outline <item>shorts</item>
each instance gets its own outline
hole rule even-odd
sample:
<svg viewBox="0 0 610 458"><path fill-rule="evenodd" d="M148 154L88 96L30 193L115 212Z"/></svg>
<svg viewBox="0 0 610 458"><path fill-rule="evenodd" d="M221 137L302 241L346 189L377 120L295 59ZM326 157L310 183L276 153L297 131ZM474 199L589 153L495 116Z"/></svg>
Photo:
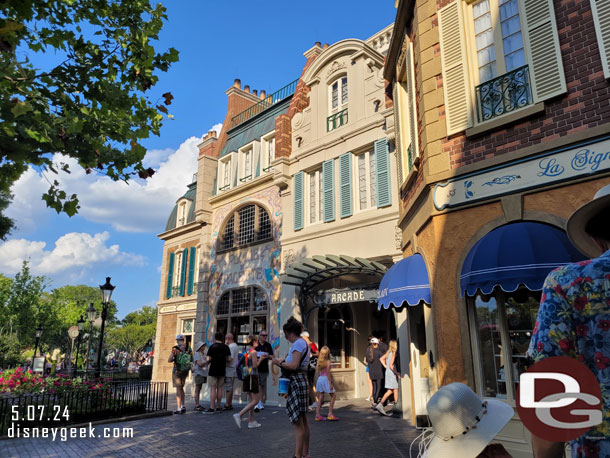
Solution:
<svg viewBox="0 0 610 458"><path fill-rule="evenodd" d="M172 373L172 383L174 387L182 387L185 385L187 376L188 376L188 372L175 371L173 372Z"/></svg>
<svg viewBox="0 0 610 458"><path fill-rule="evenodd" d="M208 379L208 385L212 388L217 387L221 387L223 386L225 377L223 376L209 376Z"/></svg>
<svg viewBox="0 0 610 458"><path fill-rule="evenodd" d="M233 391L234 387L234 383L235 377L229 377L225 376L224 383L224 390L227 391Z"/></svg>
<svg viewBox="0 0 610 458"><path fill-rule="evenodd" d="M259 372L258 375L258 383L261 388L266 389L268 376L270 374L267 372Z"/></svg>
<svg viewBox="0 0 610 458"><path fill-rule="evenodd" d="M206 383L207 383L207 376L197 375L195 375L195 379L194 377L196 387L197 386L201 386Z"/></svg>
<svg viewBox="0 0 610 458"><path fill-rule="evenodd" d="M253 375L247 375L244 379L242 385L242 391L248 393L255 393L253 394L259 393L259 377L255 374Z"/></svg>

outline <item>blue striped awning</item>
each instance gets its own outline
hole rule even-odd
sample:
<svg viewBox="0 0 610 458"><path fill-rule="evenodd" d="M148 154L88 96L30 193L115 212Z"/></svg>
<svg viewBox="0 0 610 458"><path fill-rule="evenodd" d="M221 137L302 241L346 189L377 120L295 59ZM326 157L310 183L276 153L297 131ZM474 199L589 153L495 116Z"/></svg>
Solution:
<svg viewBox="0 0 610 458"><path fill-rule="evenodd" d="M378 302L378 309L387 309L392 306L397 307L401 307L406 303L412 306L417 305L422 301L428 304L431 304L430 293L430 288L427 270L424 260L420 254L416 254L403 259L392 266L387 272L382 279L379 286Z"/></svg>
<svg viewBox="0 0 610 458"><path fill-rule="evenodd" d="M585 259L569 240L565 232L551 225L535 222L519 222L502 226L488 233L473 246L464 262L460 279L460 289L462 295L474 296L478 290L485 294L490 294L496 286L507 292L514 292L521 284L533 291L541 290L546 276L554 269L569 263Z"/></svg>

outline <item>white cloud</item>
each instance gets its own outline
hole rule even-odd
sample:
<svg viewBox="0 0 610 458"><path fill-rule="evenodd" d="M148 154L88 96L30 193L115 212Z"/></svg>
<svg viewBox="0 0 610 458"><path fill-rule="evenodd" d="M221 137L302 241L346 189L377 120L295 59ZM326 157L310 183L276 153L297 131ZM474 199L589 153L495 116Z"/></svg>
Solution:
<svg viewBox="0 0 610 458"><path fill-rule="evenodd" d="M143 165L146 167L150 167L155 168L159 167L161 163L169 157L175 151L169 147L165 149L158 149L148 150L143 161Z"/></svg>
<svg viewBox="0 0 610 458"><path fill-rule="evenodd" d="M13 274L20 271L23 260L29 261L32 273L36 275L49 275L67 277L73 280L83 277L90 270L100 264L134 265L139 266L144 265L144 258L138 255L121 251L119 245L106 245L111 235L107 232L92 234L71 232L64 235L57 239L53 250L46 250L46 242L17 239L10 240L0 245L0 272L7 274Z"/></svg>

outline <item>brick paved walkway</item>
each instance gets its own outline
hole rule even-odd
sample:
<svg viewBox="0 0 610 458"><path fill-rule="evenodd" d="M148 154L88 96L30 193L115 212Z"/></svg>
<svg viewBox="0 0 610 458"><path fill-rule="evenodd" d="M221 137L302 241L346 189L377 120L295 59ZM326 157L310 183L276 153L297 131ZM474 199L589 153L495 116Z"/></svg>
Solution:
<svg viewBox="0 0 610 458"><path fill-rule="evenodd" d="M230 412L208 415L190 411L185 414L94 426L98 435L104 427L117 428L133 428L133 438L69 438L64 442L47 439L9 439L0 441L0 457L152 457L160 458L168 456L189 457L240 458L249 456L286 458L293 456L294 442L291 425L283 408L268 408L254 416L263 426L258 429L248 430L246 421L242 423L242 429L238 430L234 424ZM309 414L311 433L311 456L315 458L326 457L357 457L409 458L409 442L419 433L405 421L397 418L383 417L373 411L362 401L345 401L337 403L336 415L340 418L340 422L313 422L314 414Z"/></svg>

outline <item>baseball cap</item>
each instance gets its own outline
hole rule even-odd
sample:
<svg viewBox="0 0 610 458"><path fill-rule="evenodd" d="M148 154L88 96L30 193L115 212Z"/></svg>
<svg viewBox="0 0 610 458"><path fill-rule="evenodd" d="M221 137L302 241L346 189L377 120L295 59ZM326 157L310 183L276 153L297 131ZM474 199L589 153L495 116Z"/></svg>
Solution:
<svg viewBox="0 0 610 458"><path fill-rule="evenodd" d="M176 336L176 340L184 340L185 338L183 334L179 334Z"/></svg>

